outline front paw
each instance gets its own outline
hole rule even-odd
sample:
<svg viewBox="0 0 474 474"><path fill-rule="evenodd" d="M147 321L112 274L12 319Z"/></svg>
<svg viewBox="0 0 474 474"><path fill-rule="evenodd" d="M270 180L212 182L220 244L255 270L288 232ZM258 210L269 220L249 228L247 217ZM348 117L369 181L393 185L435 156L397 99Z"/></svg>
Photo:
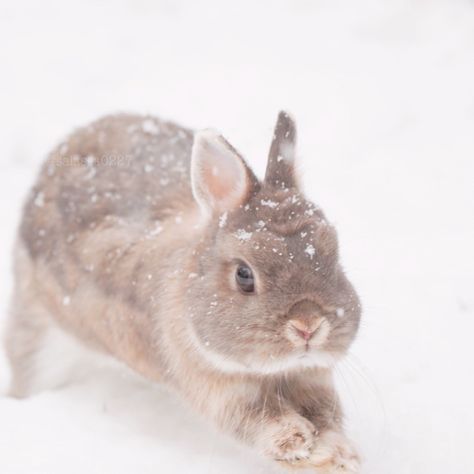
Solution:
<svg viewBox="0 0 474 474"><path fill-rule="evenodd" d="M269 423L265 430L261 433L261 447L266 455L271 457L276 460L291 463L298 462L301 460L309 460L315 445L317 431L313 424L308 420L295 413L280 418Z"/></svg>
<svg viewBox="0 0 474 474"><path fill-rule="evenodd" d="M327 474L358 474L360 471L360 459L354 447L344 434L334 431L325 431L316 441L315 446L308 460L308 466L316 468L316 473Z"/></svg>

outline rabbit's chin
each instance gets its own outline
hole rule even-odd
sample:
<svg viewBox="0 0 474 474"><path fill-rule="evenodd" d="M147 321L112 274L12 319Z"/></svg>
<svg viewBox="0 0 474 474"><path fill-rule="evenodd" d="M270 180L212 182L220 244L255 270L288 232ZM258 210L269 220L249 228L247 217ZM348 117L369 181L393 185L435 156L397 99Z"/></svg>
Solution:
<svg viewBox="0 0 474 474"><path fill-rule="evenodd" d="M292 372L308 368L331 368L335 363L341 355L314 349L308 352L290 354L285 357L276 358L268 357L268 360L250 360L246 363L228 359L213 351L208 348L203 347L200 351L209 364L218 371L231 374L242 373L268 375Z"/></svg>
<svg viewBox="0 0 474 474"><path fill-rule="evenodd" d="M330 368L334 365L338 357L334 354L329 353L318 349L314 349L308 352L292 354L280 359L275 359L269 358L269 361L260 362L258 361L249 363L250 372L266 375L290 372L308 368L313 368L317 367L324 368Z"/></svg>

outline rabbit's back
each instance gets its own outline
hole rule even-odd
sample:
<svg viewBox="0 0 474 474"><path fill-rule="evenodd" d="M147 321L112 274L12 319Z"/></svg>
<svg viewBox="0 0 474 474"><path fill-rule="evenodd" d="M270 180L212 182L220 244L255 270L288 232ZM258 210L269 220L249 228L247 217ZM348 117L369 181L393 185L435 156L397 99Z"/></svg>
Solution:
<svg viewBox="0 0 474 474"><path fill-rule="evenodd" d="M163 222L171 216L179 220L179 212L194 205L189 179L189 166L193 135L192 131L152 117L121 114L106 117L76 131L62 144L54 150L44 165L39 178L27 201L21 228L21 235L32 256L40 255L47 258L61 246L71 243L83 232L90 232L101 227L121 226L159 232Z"/></svg>

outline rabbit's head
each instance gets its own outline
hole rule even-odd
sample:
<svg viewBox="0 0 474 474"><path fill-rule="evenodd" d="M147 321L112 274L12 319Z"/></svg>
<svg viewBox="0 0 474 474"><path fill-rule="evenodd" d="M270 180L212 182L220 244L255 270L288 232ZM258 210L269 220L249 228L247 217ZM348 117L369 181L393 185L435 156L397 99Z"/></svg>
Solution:
<svg viewBox="0 0 474 474"><path fill-rule="evenodd" d="M217 369L228 372L273 373L315 366L329 366L346 352L357 331L361 311L358 297L343 271L338 259L337 233L319 208L307 200L298 189L294 169L296 131L294 123L286 113L280 112L271 147L264 182L259 182L237 151L219 134L206 130L196 134L192 152L191 173L193 192L202 213L202 236L194 251L196 272L191 274L185 298L187 323L195 348Z"/></svg>

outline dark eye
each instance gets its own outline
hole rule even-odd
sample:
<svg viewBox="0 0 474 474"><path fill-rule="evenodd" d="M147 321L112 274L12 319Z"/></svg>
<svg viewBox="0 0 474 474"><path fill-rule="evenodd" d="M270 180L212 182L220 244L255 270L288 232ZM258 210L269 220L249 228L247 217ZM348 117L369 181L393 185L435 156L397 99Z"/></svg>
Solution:
<svg viewBox="0 0 474 474"><path fill-rule="evenodd" d="M246 293L254 293L254 278L252 270L244 264L240 264L236 271L236 281L241 290Z"/></svg>

